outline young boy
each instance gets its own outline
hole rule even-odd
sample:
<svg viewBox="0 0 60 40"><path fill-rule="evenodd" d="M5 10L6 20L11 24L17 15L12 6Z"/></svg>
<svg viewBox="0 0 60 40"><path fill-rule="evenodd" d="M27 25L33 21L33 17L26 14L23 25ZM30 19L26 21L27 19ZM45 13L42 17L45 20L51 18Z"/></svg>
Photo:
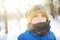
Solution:
<svg viewBox="0 0 60 40"><path fill-rule="evenodd" d="M50 31L50 22L46 11L44 7L39 5L34 6L32 9L31 9L26 12L26 15L25 15L28 22L28 27L27 25L28 29L28 30L20 35L19 34L18 40L56 40L55 35L54 36L53 32Z"/></svg>

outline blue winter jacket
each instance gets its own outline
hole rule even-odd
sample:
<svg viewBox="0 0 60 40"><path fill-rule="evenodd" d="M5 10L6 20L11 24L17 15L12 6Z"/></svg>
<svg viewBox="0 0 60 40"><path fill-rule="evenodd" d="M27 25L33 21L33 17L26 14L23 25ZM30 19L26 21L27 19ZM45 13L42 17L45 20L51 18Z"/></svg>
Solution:
<svg viewBox="0 0 60 40"><path fill-rule="evenodd" d="M39 37L35 35L35 34L30 31L27 31L25 32L20 35L19 34L18 40L56 40L55 35L54 36L53 32L50 31L48 34L48 35L41 37L40 35Z"/></svg>

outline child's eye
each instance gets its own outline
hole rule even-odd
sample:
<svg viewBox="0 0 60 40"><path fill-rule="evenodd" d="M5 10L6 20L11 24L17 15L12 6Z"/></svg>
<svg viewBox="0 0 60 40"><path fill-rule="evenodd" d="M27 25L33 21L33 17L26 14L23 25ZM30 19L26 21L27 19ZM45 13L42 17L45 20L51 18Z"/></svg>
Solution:
<svg viewBox="0 0 60 40"><path fill-rule="evenodd" d="M37 17L37 15L33 16L36 17Z"/></svg>
<svg viewBox="0 0 60 40"><path fill-rule="evenodd" d="M42 17L47 17L44 15L42 15Z"/></svg>

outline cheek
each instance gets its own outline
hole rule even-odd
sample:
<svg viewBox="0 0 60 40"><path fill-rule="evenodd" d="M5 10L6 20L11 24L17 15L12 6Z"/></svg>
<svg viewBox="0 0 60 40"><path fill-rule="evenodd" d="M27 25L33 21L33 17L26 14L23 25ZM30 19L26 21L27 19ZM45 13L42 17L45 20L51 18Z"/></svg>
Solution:
<svg viewBox="0 0 60 40"><path fill-rule="evenodd" d="M35 24L39 22L40 20L37 19L39 18L33 18L32 21L33 24Z"/></svg>
<svg viewBox="0 0 60 40"><path fill-rule="evenodd" d="M46 18L41 18L40 21L42 22L46 22Z"/></svg>
<svg viewBox="0 0 60 40"><path fill-rule="evenodd" d="M36 17L32 19L32 23L35 24L39 22L46 22L46 18L45 17L43 18Z"/></svg>

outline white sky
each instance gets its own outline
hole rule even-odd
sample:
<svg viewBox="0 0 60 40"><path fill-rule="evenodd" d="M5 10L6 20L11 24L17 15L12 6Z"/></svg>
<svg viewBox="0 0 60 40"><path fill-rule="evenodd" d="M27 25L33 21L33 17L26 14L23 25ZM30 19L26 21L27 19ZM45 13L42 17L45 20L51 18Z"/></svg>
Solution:
<svg viewBox="0 0 60 40"><path fill-rule="evenodd" d="M9 13L10 12L17 12L15 11L19 10L23 13L29 8L34 5L39 4L43 4L47 2L44 0L0 0L0 11L3 12L4 11L3 8L3 1L4 3L4 7L5 7L7 12Z"/></svg>

